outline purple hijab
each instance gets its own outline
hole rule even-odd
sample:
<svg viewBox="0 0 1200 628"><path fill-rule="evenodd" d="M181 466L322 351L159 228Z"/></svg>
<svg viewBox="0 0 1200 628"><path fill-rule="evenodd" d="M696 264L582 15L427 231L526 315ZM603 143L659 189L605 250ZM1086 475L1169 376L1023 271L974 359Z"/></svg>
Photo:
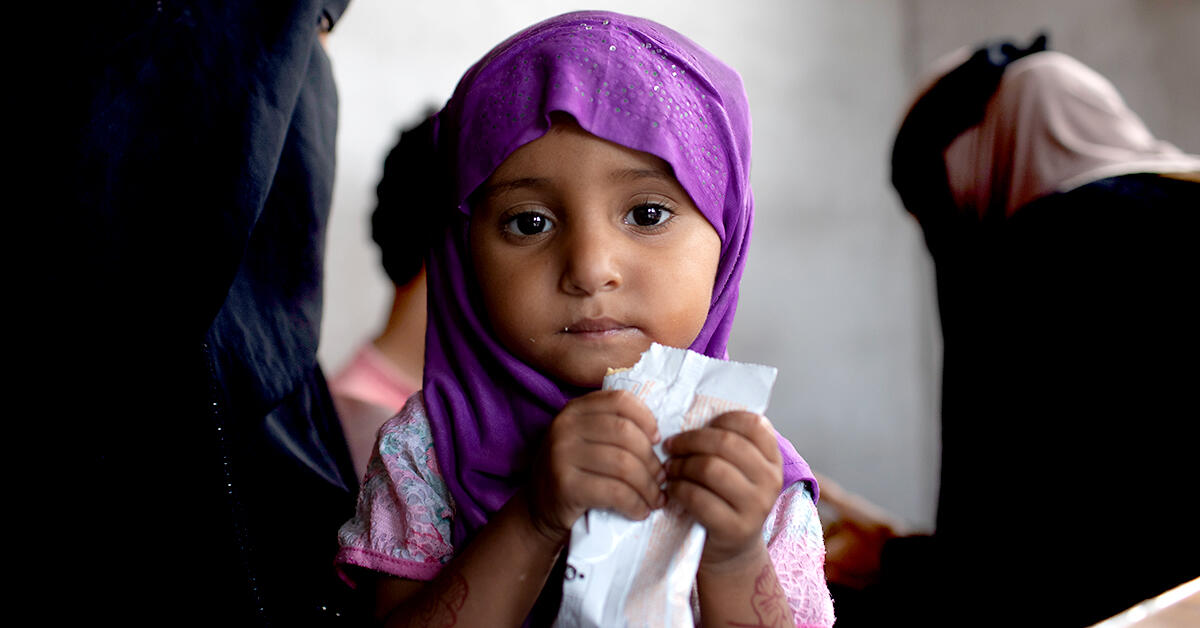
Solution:
<svg viewBox="0 0 1200 628"><path fill-rule="evenodd" d="M456 504L454 544L467 539L522 486L545 429L569 399L589 391L565 386L547 378L508 352L491 333L472 274L467 235L470 196L514 150L544 134L550 126L550 112L566 112L591 134L663 158L722 239L721 256L708 317L691 350L724 359L752 225L753 201L749 183L751 125L745 93L739 75L686 37L651 21L609 12L587 11L560 15L530 27L501 43L465 73L450 101L436 117L436 149L453 207L445 231L435 240L427 263L429 309L423 396L442 473ZM780 437L785 486L803 480L817 486L809 469L790 444Z"/></svg>

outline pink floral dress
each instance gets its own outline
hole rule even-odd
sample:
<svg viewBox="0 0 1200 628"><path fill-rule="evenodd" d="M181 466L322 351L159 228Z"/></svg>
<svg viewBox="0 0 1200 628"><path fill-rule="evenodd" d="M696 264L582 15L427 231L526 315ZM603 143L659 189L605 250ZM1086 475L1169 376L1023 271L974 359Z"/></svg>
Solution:
<svg viewBox="0 0 1200 628"><path fill-rule="evenodd" d="M353 585L353 571L344 567L364 568L406 579L430 581L455 554L450 538L455 506L439 471L430 426L419 393L410 398L402 410L382 426L360 490L356 515L340 528L337 562L344 578ZM834 620L832 601L825 581L823 531L807 485L800 482L784 489L764 524L763 536L797 626L831 627Z"/></svg>

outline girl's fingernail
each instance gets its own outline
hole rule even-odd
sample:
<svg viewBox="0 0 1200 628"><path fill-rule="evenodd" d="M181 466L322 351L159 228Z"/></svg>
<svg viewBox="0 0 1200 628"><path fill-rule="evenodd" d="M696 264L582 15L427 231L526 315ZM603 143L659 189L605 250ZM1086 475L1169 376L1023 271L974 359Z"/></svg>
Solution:
<svg viewBox="0 0 1200 628"><path fill-rule="evenodd" d="M656 484L662 485L665 481L667 476L667 472L665 467L661 467L656 477Z"/></svg>
<svg viewBox="0 0 1200 628"><path fill-rule="evenodd" d="M665 492L661 492L659 496L657 503L657 508L661 508L665 505L667 500L667 496Z"/></svg>
<svg viewBox="0 0 1200 628"><path fill-rule="evenodd" d="M770 420L764 415L760 414L759 417L761 422L767 427L773 429L773 426Z"/></svg>

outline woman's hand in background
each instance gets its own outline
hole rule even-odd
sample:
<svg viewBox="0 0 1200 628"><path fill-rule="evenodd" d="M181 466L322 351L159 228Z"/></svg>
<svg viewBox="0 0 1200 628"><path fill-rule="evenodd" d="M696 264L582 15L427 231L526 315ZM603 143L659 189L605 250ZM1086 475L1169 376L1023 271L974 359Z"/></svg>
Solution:
<svg viewBox="0 0 1200 628"><path fill-rule="evenodd" d="M827 579L831 583L861 589L879 580L883 547L887 541L908 534L904 525L892 515L859 495L849 492L829 478L816 473L819 486L822 506L832 507L836 517L826 525L825 536L826 558L825 566Z"/></svg>

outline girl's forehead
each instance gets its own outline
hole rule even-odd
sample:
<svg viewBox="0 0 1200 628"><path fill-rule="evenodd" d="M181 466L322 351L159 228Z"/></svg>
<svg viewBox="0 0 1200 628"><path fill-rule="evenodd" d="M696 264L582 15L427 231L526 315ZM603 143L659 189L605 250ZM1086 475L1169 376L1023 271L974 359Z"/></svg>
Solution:
<svg viewBox="0 0 1200 628"><path fill-rule="evenodd" d="M617 170L617 174L646 175L669 179L678 183L671 165L659 156L632 148L597 136L586 130L570 115L562 112L551 112L551 127L545 134L518 148L499 165L489 181L498 175L521 168L529 168L541 165L556 165L560 162L576 163L585 159L605 158Z"/></svg>
<svg viewBox="0 0 1200 628"><path fill-rule="evenodd" d="M670 164L658 156L635 150L596 136L583 129L569 116L555 115L553 125L546 134L519 148L503 162L472 196L472 207L476 209L491 200L516 192L584 192L597 195L612 191L639 189L643 192L665 194L674 201L695 207L694 201L675 176Z"/></svg>
<svg viewBox="0 0 1200 628"><path fill-rule="evenodd" d="M458 199L464 199L486 181L507 157L551 128L552 111L569 113L586 131L611 142L661 158L724 239L725 223L736 222L748 206L749 128L744 92L737 74L681 35L652 22L608 14L588 12L559 17L537 25L501 44L468 72L446 113L454 131Z"/></svg>

